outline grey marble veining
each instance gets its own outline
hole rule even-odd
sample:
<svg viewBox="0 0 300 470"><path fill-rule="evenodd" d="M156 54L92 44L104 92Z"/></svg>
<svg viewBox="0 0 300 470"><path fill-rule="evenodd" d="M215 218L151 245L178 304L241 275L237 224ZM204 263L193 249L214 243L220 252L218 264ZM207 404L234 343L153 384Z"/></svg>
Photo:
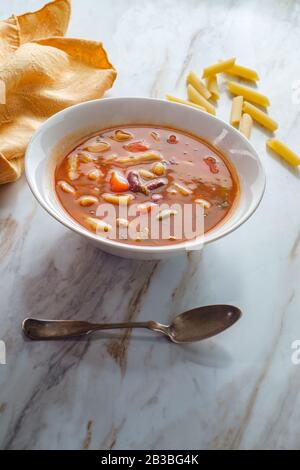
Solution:
<svg viewBox="0 0 300 470"><path fill-rule="evenodd" d="M291 364L292 342L300 337L300 247L299 176L265 150L266 133L257 127L253 131L252 141L260 153L268 178L266 195L257 213L235 233L197 253L163 262L145 262L121 259L102 253L54 221L37 205L23 179L12 185L0 187L0 337L7 346L7 365L0 365L0 447L8 449L180 449L211 449L300 448L300 366ZM240 63L255 68L261 77L260 87L271 99L270 113L280 122L278 137L288 142L292 148L299 148L300 105L292 102L292 83L300 78L297 50L300 39L300 4L296 1L267 1L129 0L73 0L73 13L68 35L102 40L119 74L110 96L132 95L162 97L167 91L184 97L185 75L191 69L197 70L222 57L236 56ZM167 322L175 314L189 307L219 302L236 304L244 310L244 317L235 327L218 337L200 344L178 347L147 333L101 333L79 341L34 343L23 339L20 328L22 319L27 315L51 318L77 318L90 320L155 319ZM0 4L0 17L37 8L44 2L32 0L12 0ZM229 113L229 97L224 91L217 114L227 120Z"/></svg>

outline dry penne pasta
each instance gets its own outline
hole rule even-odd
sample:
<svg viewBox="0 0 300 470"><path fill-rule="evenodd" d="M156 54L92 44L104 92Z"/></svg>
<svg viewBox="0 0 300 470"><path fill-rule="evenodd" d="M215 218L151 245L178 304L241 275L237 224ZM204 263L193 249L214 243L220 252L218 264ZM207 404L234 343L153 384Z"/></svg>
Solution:
<svg viewBox="0 0 300 470"><path fill-rule="evenodd" d="M278 127L278 123L274 120L264 112L255 106L250 103L246 101L244 101L243 106L243 112L248 114L257 122L266 128L272 131L275 131Z"/></svg>
<svg viewBox="0 0 300 470"><path fill-rule="evenodd" d="M149 152L130 155L125 157L118 157L113 160L117 163L124 164L128 164L132 165L154 161L161 161L163 158L160 154L153 151L149 151Z"/></svg>
<svg viewBox="0 0 300 470"><path fill-rule="evenodd" d="M188 188L187 188L184 186L176 182L174 182L174 186L182 195L187 196L191 194L193 192Z"/></svg>
<svg viewBox="0 0 300 470"><path fill-rule="evenodd" d="M195 73L191 71L188 75L187 78L187 84L189 84L193 86L205 99L209 99L211 97L211 93L210 92L204 84L198 77Z"/></svg>
<svg viewBox="0 0 300 470"><path fill-rule="evenodd" d="M98 203L98 201L97 197L91 195L87 195L85 196L81 196L78 200L79 204L84 207L88 207L97 203Z"/></svg>
<svg viewBox="0 0 300 470"><path fill-rule="evenodd" d="M120 195L116 194L105 193L103 194L102 195L102 199L103 198L105 202L111 203L115 205L129 205L132 201L134 198L134 196L130 194L124 194Z"/></svg>
<svg viewBox="0 0 300 470"><path fill-rule="evenodd" d="M207 111L206 110L203 106L200 106L188 100L186 100L172 96L173 95L166 95L166 99L169 101L178 103L191 106L201 110L203 111Z"/></svg>
<svg viewBox="0 0 300 470"><path fill-rule="evenodd" d="M78 156L77 154L73 154L68 157L68 176L71 181L75 180L79 178L79 171L78 173L79 161Z"/></svg>
<svg viewBox="0 0 300 470"><path fill-rule="evenodd" d="M199 105L205 108L208 113L215 115L215 113L216 115L214 106L203 97L193 86L189 84L187 88L188 99L194 103Z"/></svg>
<svg viewBox="0 0 300 470"><path fill-rule="evenodd" d="M240 121L239 127L239 131L248 139L250 139L253 122L252 118L248 113L244 113Z"/></svg>
<svg viewBox="0 0 300 470"><path fill-rule="evenodd" d="M111 148L110 144L104 141L98 141L100 142L96 142L87 146L86 150L93 153L98 153L107 151Z"/></svg>
<svg viewBox="0 0 300 470"><path fill-rule="evenodd" d="M266 143L267 147L275 152L287 162L291 165L294 166L299 166L300 164L300 156L299 156L288 147L280 141L277 139L268 139Z"/></svg>
<svg viewBox="0 0 300 470"><path fill-rule="evenodd" d="M0 104L5 105L6 103L6 83L2 80L0 78Z"/></svg>
<svg viewBox="0 0 300 470"><path fill-rule="evenodd" d="M264 95L251 88L241 85L238 83L232 81L228 81L227 84L228 89L231 93L235 95L239 95L243 96L243 98L260 105L266 107L270 105L270 102L268 98Z"/></svg>
<svg viewBox="0 0 300 470"><path fill-rule="evenodd" d="M166 220L165 219L178 214L178 210L166 209L159 212L159 213L156 218L157 218L158 221Z"/></svg>
<svg viewBox="0 0 300 470"><path fill-rule="evenodd" d="M108 232L112 230L112 226L109 224L99 219L91 217L87 217L86 222L87 220L87 222L91 228L93 230L97 232L100 231Z"/></svg>
<svg viewBox="0 0 300 470"><path fill-rule="evenodd" d="M216 75L216 74L224 72L229 69L233 66L235 62L235 58L231 58L223 61L221 61L203 69L203 73L202 78L206 78L211 75Z"/></svg>
<svg viewBox="0 0 300 470"><path fill-rule="evenodd" d="M259 77L255 70L236 64L234 64L231 68L226 70L226 74L227 74L240 77L255 82L259 80Z"/></svg>
<svg viewBox="0 0 300 470"><path fill-rule="evenodd" d="M242 115L243 97L241 96L237 96L233 98L232 103L230 120L230 124L234 126L238 125L240 121Z"/></svg>
<svg viewBox="0 0 300 470"><path fill-rule="evenodd" d="M58 184L61 189L66 193L73 194L75 194L76 191L75 190L70 184L64 181L59 181Z"/></svg>
<svg viewBox="0 0 300 470"><path fill-rule="evenodd" d="M194 200L195 203L201 205L203 208L208 209L211 207L211 203L209 201L202 199L199 198Z"/></svg>
<svg viewBox="0 0 300 470"><path fill-rule="evenodd" d="M219 100L220 97L218 84L217 77L216 75L212 75L208 77L207 77L206 81L207 87L211 94L211 98L214 100Z"/></svg>

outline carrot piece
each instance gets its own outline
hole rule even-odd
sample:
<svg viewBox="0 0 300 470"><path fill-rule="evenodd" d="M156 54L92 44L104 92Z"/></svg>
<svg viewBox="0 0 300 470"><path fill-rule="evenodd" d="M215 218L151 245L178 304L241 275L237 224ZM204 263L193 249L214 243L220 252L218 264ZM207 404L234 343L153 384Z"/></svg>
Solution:
<svg viewBox="0 0 300 470"><path fill-rule="evenodd" d="M111 191L116 192L123 192L128 190L129 188L129 184L127 180L123 175L118 172L114 171L111 176L110 183Z"/></svg>

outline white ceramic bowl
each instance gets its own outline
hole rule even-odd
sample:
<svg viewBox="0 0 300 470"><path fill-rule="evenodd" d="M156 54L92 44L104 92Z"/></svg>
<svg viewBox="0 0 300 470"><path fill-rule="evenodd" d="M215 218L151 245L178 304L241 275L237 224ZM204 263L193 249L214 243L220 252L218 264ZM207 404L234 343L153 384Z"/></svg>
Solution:
<svg viewBox="0 0 300 470"><path fill-rule="evenodd" d="M86 102L66 109L47 120L33 136L26 152L25 166L28 183L35 197L48 213L69 228L88 239L105 251L119 256L146 259L158 259L175 255L194 248L198 242L193 241L157 247L123 244L119 242L102 238L90 232L71 218L62 207L57 199L54 187L54 170L59 158L73 148L84 137L105 128L135 124L161 125L184 131L205 139L223 152L236 168L240 182L240 197L238 203L227 220L204 235L204 243L208 243L223 237L237 228L251 216L261 201L265 186L265 174L256 151L250 142L236 130L220 119L191 107L162 100L142 98L110 98Z"/></svg>

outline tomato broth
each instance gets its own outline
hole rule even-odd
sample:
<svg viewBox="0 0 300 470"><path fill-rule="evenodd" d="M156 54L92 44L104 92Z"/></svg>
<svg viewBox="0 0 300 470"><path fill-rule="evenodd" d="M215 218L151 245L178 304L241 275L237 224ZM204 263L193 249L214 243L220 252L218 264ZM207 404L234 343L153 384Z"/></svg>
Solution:
<svg viewBox="0 0 300 470"><path fill-rule="evenodd" d="M125 126L121 128L112 128L101 131L85 140L62 159L55 172L55 183L57 195L61 204L70 216L87 229L109 238L112 224L122 228L122 235L117 235L116 240L124 243L150 245L162 245L179 243L186 240L185 235L153 238L149 229L136 232L134 236L129 236L128 228L133 220L132 216L120 217L120 209L136 203L140 211L148 214L155 209L157 220L162 223L167 219L175 221L179 210L171 210L174 204L183 209L186 204L200 205L204 213L204 231L207 232L222 222L232 209L238 197L239 185L235 170L221 152L203 140L178 130L154 126ZM108 220L99 215L99 207L105 203L113 206L115 210L115 220ZM169 212L166 208L160 211L166 204L170 206Z"/></svg>

